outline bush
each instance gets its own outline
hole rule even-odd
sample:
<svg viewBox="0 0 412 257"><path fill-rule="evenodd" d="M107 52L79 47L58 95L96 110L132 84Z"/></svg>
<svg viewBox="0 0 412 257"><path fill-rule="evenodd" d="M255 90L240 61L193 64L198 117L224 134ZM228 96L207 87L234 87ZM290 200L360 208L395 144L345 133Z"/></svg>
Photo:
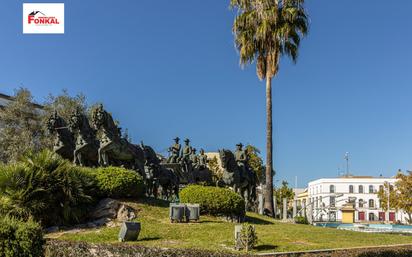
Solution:
<svg viewBox="0 0 412 257"><path fill-rule="evenodd" d="M306 217L298 216L297 215L294 219L294 220L296 224L309 224L309 223Z"/></svg>
<svg viewBox="0 0 412 257"><path fill-rule="evenodd" d="M0 218L0 257L17 257L15 256L24 257L32 257L43 256L43 245L45 242L43 238L42 228L39 224L35 222L30 219L27 222L19 221L17 219L6 217L2 217L4 218Z"/></svg>
<svg viewBox="0 0 412 257"><path fill-rule="evenodd" d="M139 174L134 171L125 169L120 167L102 167L100 168L94 169L93 173L97 181L97 185L102 195L106 197L120 198L127 197L141 197L144 193L144 183L143 179Z"/></svg>
<svg viewBox="0 0 412 257"><path fill-rule="evenodd" d="M91 194L93 189L97 187L93 175L87 173L51 152L44 151L39 153L26 155L19 163L4 166L0 166L0 214L15 217L23 220L27 220L31 217L45 226L77 223L85 218L88 211L94 200Z"/></svg>
<svg viewBox="0 0 412 257"><path fill-rule="evenodd" d="M245 213L245 202L241 196L234 192L229 189L214 187L208 187L196 185L192 185L183 189L180 193L181 202L186 203L199 204L200 206L201 213L204 213L217 216L217 215L244 217Z"/></svg>

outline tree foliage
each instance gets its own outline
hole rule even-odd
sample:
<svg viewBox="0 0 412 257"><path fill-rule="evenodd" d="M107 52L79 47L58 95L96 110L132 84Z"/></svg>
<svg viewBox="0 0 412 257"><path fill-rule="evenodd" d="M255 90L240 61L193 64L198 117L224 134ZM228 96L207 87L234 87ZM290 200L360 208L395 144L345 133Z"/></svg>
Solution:
<svg viewBox="0 0 412 257"><path fill-rule="evenodd" d="M388 188L390 188L390 208L404 211L408 216L408 222L412 225L412 171L408 171L406 175L400 171L399 171L396 177L398 179L395 183L394 187L393 187L387 183L384 186L384 190L379 190L378 196L381 202L381 207L385 210L387 210L387 206Z"/></svg>
<svg viewBox="0 0 412 257"><path fill-rule="evenodd" d="M249 144L250 145L247 145L245 149L248 157L248 164L250 168L254 171L257 176L257 177L261 182L264 175L265 167L264 167L262 158L260 156L260 150L254 146Z"/></svg>
<svg viewBox="0 0 412 257"><path fill-rule="evenodd" d="M5 162L14 162L18 160L20 156L30 151L39 151L42 147L44 139L42 124L41 114L38 109L34 108L33 101L33 97L29 90L21 88L16 90L14 96L14 101L12 101L2 109L0 109L0 118L2 125L0 129L0 161Z"/></svg>
<svg viewBox="0 0 412 257"><path fill-rule="evenodd" d="M277 206L282 206L282 204L283 198L292 199L294 198L294 194L293 190L289 185L287 181L282 181L282 186L274 190L275 195L276 199Z"/></svg>
<svg viewBox="0 0 412 257"><path fill-rule="evenodd" d="M215 181L221 180L223 176L223 171L220 166L218 160L216 156L215 156L209 160L208 161L207 165L210 171L211 169L212 173L213 179Z"/></svg>
<svg viewBox="0 0 412 257"><path fill-rule="evenodd" d="M33 104L33 97L31 93L28 89L21 88L16 90L12 101L2 109L0 109L0 118L2 126L0 129L0 161L5 163L12 162L16 162L20 157L29 152L38 152L44 149L50 148L53 144L53 138L49 136L46 128L45 123L51 113L55 110L67 121L68 121L73 111L79 108L83 111L87 110L86 98L81 94L74 96L70 96L66 90L63 90L61 94L56 96L50 94L47 98L42 109L40 106Z"/></svg>
<svg viewBox="0 0 412 257"><path fill-rule="evenodd" d="M76 109L80 109L82 113L86 113L88 107L86 102L86 98L84 94L80 93L74 96L72 96L68 93L67 89L63 89L61 93L58 95L49 94L46 99L45 104L44 102L44 107L46 114L45 116L47 117L55 111L59 112L58 113L64 120L69 121L72 114Z"/></svg>

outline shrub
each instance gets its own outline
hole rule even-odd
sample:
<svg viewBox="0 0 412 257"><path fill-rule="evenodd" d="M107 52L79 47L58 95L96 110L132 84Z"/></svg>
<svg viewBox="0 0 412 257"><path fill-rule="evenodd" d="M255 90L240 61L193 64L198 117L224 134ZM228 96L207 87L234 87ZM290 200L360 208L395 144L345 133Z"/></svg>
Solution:
<svg viewBox="0 0 412 257"><path fill-rule="evenodd" d="M32 257L43 256L43 245L45 242L43 238L42 228L39 224L30 219L25 222L19 221L14 218L4 217L0 219L0 257L13 257L17 256L22 257Z"/></svg>
<svg viewBox="0 0 412 257"><path fill-rule="evenodd" d="M240 226L242 226L241 230L236 241L235 249L239 250L244 249L248 252L255 247L258 241L258 239L256 231L254 226L246 223L244 223Z"/></svg>
<svg viewBox="0 0 412 257"><path fill-rule="evenodd" d="M294 219L295 223L298 224L309 224L308 219L305 217L300 216L296 216Z"/></svg>
<svg viewBox="0 0 412 257"><path fill-rule="evenodd" d="M139 197L143 195L144 191L144 185L143 178L139 174L134 171L125 169L120 167L102 167L96 169L93 171L96 179L98 187L102 195L106 197L122 198L125 197Z"/></svg>
<svg viewBox="0 0 412 257"><path fill-rule="evenodd" d="M183 189L180 193L181 202L186 203L199 204L200 206L201 213L206 213L212 215L220 215L242 217L245 215L245 202L242 197L229 189L214 187L208 187L196 185L192 185Z"/></svg>
<svg viewBox="0 0 412 257"><path fill-rule="evenodd" d="M97 187L93 176L72 165L72 164L49 151L44 151L39 153L27 155L18 163L0 167L0 214L7 215L22 219L27 221L31 216L45 226L77 223L83 219L86 215L89 207L94 200L90 193L92 189Z"/></svg>

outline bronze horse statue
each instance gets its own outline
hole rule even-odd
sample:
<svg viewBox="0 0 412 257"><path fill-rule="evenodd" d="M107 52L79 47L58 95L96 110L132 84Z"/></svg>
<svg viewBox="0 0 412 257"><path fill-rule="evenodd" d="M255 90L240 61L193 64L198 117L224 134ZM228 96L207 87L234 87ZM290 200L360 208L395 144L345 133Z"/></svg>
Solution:
<svg viewBox="0 0 412 257"><path fill-rule="evenodd" d="M71 115L69 123L69 127L75 137L75 148L73 153L74 157L73 163L77 165L93 167L98 165L98 155L99 143L96 138L95 131L90 127L89 121L87 117L81 110L77 108Z"/></svg>
<svg viewBox="0 0 412 257"><path fill-rule="evenodd" d="M48 118L47 123L47 128L50 134L56 137L55 138L53 147L53 151L61 156L65 159L73 160L74 141L73 136L66 124L63 118L58 115L56 110L54 113Z"/></svg>
<svg viewBox="0 0 412 257"><path fill-rule="evenodd" d="M242 196L245 201L246 206L247 210L252 203L256 201L256 183L257 179L255 174L248 166L245 170L245 173L242 168L240 168L236 162L234 154L229 150L223 149L219 150L219 154L223 169L223 175L222 180L218 182L226 186L233 188L234 191Z"/></svg>
<svg viewBox="0 0 412 257"><path fill-rule="evenodd" d="M107 166L111 165L116 166L123 166L126 168L135 170L144 176L144 154L141 148L129 142L121 136L120 130L115 123L111 115L103 109L103 105L100 104L92 113L92 124L97 131L97 137L99 141L98 158L98 162L100 166Z"/></svg>
<svg viewBox="0 0 412 257"><path fill-rule="evenodd" d="M146 192L147 196L152 196L157 199L159 192L159 188L161 188L160 194L163 198L168 199L173 196L178 199L179 190L179 186L180 182L178 177L173 171L173 170L162 166L161 161L158 157L154 150L149 146L143 144L143 141L140 146L142 150L143 149L145 161L144 166L144 170L146 185Z"/></svg>

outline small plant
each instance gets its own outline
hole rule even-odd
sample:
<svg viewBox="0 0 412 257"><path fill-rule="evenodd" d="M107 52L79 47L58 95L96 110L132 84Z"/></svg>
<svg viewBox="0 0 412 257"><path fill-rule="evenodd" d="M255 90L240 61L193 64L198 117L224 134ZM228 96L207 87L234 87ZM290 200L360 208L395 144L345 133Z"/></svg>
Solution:
<svg viewBox="0 0 412 257"><path fill-rule="evenodd" d="M298 216L294 218L295 223L298 224L309 224L307 217Z"/></svg>
<svg viewBox="0 0 412 257"><path fill-rule="evenodd" d="M254 226L246 223L245 222L242 226L240 233L237 235L236 242L236 247L238 250L245 249L246 252L248 252L255 247L258 241L258 239L256 231Z"/></svg>

